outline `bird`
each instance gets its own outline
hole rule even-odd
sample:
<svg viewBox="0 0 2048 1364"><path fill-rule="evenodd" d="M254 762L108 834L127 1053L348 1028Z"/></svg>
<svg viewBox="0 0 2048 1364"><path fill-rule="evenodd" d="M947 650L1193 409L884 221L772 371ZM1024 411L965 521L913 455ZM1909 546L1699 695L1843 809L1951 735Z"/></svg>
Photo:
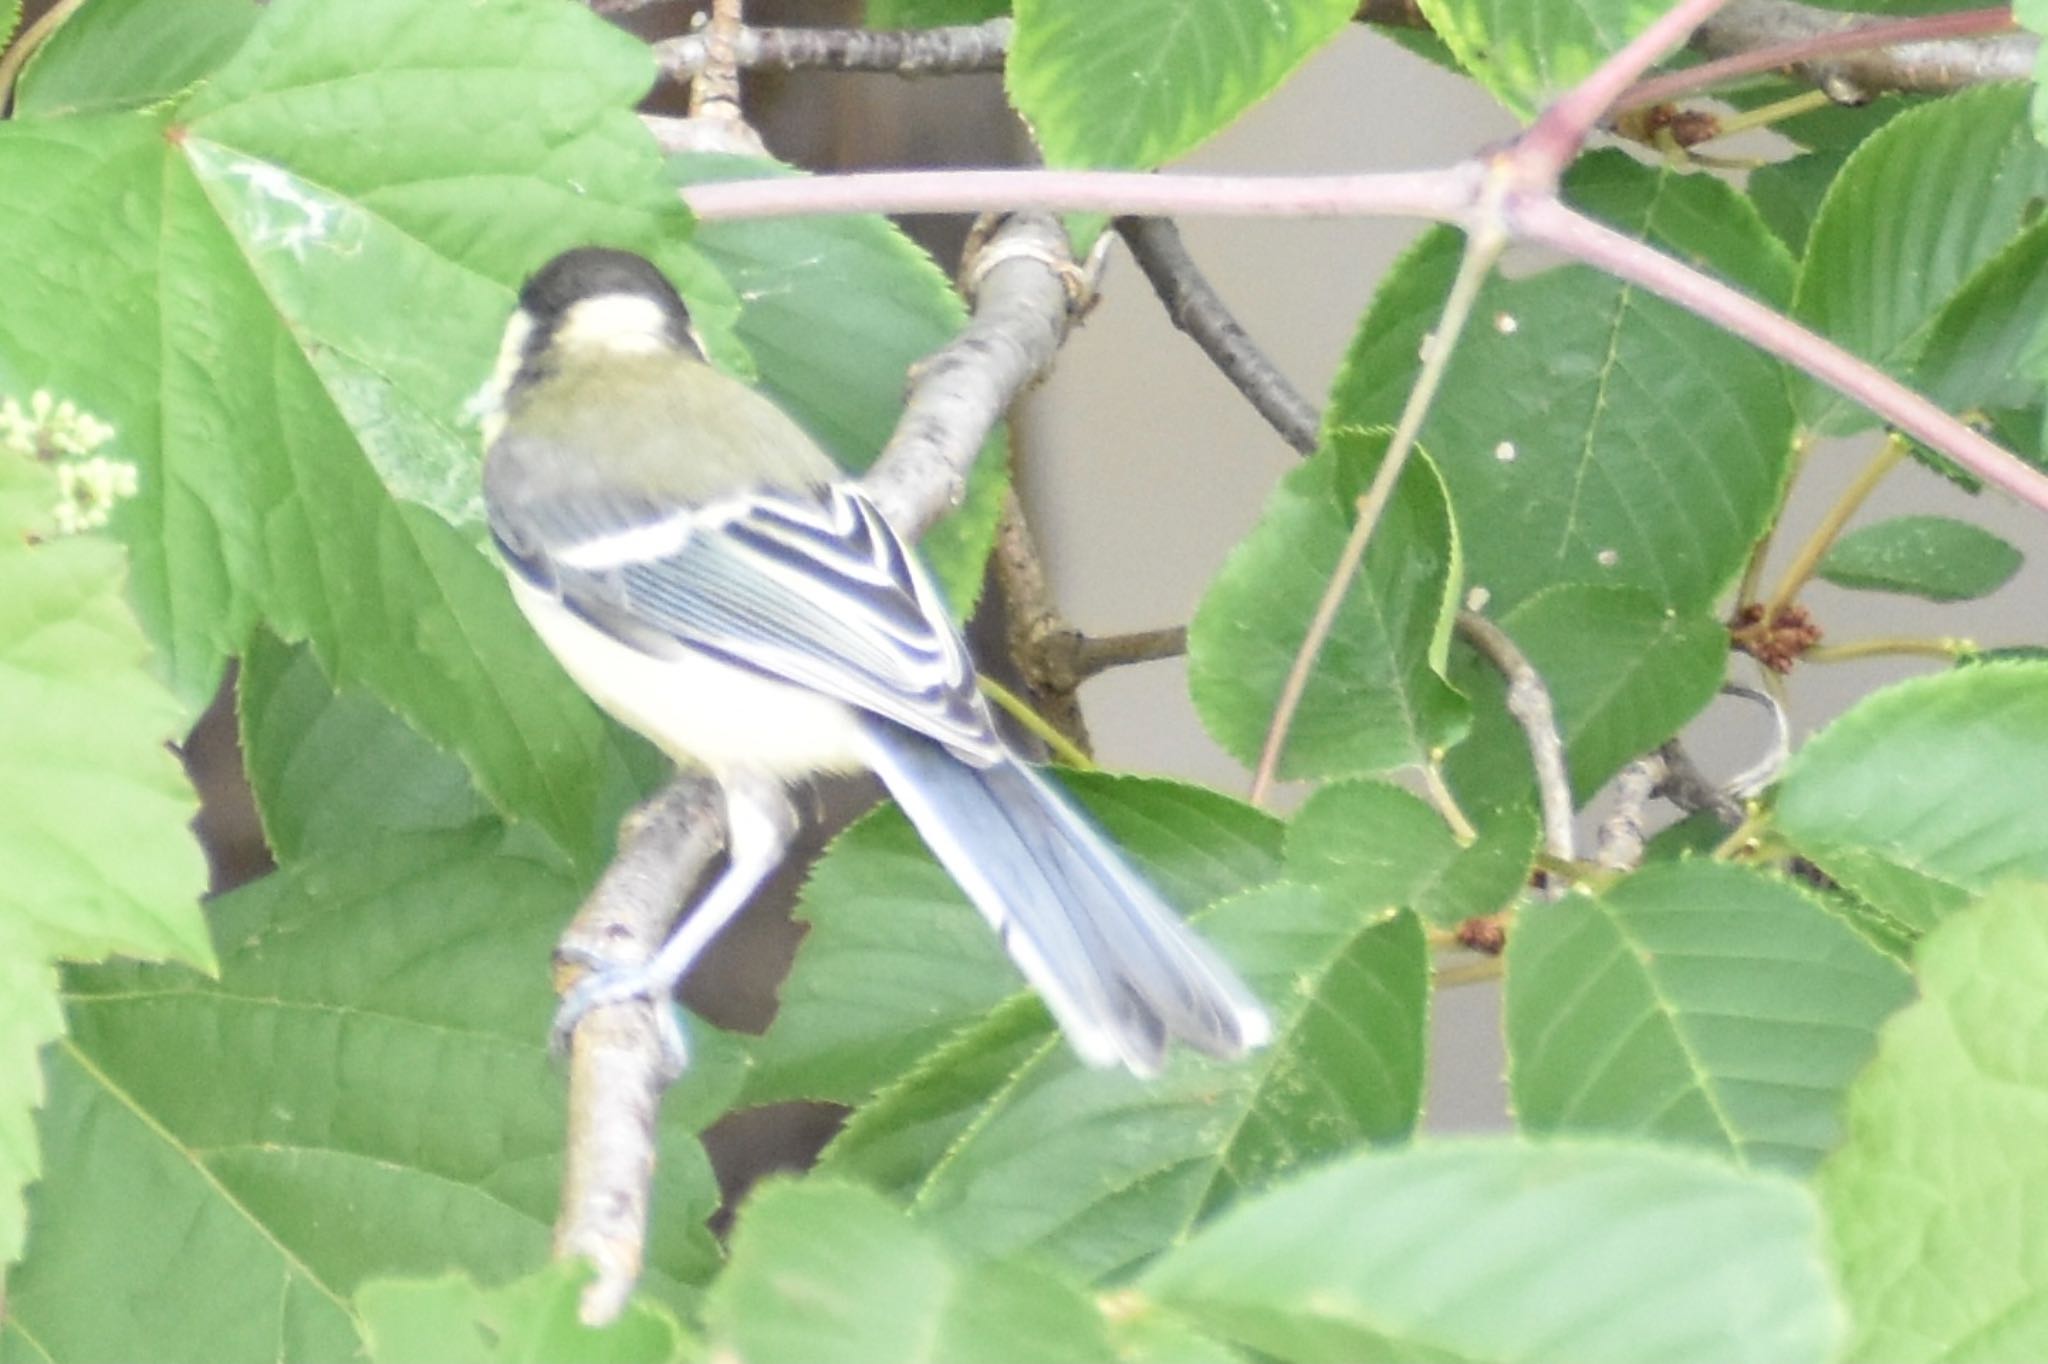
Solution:
<svg viewBox="0 0 2048 1364"><path fill-rule="evenodd" d="M1085 1064L1156 1076L1176 1043L1213 1058L1234 1060L1271 1039L1270 1017L1249 988L1051 777L1020 756L993 721L967 647L927 569L854 480L771 398L711 365L685 302L656 265L632 252L586 245L555 256L524 281L481 402L487 523L520 611L576 683L604 709L680 763L718 781L728 822L727 866L653 955L639 963L597 964L565 997L555 1024L560 1039L593 1007L638 998L666 1004L707 946L783 862L799 823L789 790L820 774L871 770L985 920Z"/></svg>

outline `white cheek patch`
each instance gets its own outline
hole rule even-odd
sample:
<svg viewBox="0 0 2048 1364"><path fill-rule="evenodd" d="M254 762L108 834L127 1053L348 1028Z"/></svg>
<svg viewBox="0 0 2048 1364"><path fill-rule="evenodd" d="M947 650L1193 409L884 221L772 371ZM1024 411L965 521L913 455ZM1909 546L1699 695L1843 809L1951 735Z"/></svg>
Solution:
<svg viewBox="0 0 2048 1364"><path fill-rule="evenodd" d="M676 349L669 313L657 301L640 295L615 293L583 298L570 306L556 329L554 340L558 346L619 353L651 353Z"/></svg>
<svg viewBox="0 0 2048 1364"><path fill-rule="evenodd" d="M494 442L503 425L503 402L512 380L522 362L533 327L531 319L523 310L514 313L509 320L491 375L464 405L464 416L482 426L486 446Z"/></svg>

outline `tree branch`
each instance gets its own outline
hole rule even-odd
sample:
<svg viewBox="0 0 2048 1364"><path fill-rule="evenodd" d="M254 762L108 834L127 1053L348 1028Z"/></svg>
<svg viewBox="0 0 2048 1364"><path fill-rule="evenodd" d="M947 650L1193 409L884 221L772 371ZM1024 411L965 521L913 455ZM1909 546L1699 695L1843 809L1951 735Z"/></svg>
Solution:
<svg viewBox="0 0 2048 1364"><path fill-rule="evenodd" d="M1320 415L1253 342L1187 252L1175 225L1167 218L1125 217L1116 218L1115 226L1176 327L1191 337L1224 375L1288 444L1302 454L1313 453L1320 441Z"/></svg>
<svg viewBox="0 0 2048 1364"><path fill-rule="evenodd" d="M1647 842L1646 807L1668 776L1661 756L1651 754L1633 761L1622 770L1615 782L1616 805L1612 814L1602 825L1597 836L1595 859L1599 866L1614 871L1631 871L1641 864Z"/></svg>
<svg viewBox="0 0 2048 1364"><path fill-rule="evenodd" d="M892 525L907 536L919 535L964 497L966 475L992 431L1017 397L1051 362L1070 327L1073 310L1088 291L1059 221L1045 213L1016 213L993 228L979 224L963 255L962 286L974 309L970 322L957 336L914 368L905 408L894 432L862 484Z"/></svg>
<svg viewBox="0 0 2048 1364"><path fill-rule="evenodd" d="M1040 555L1014 487L1006 495L997 530L992 567L1007 613L1008 649L1021 674L1028 701L1046 722L1084 753L1092 747L1078 699L1079 678L1056 674L1051 660L1056 650L1070 653L1079 634L1063 618L1054 603Z"/></svg>
<svg viewBox="0 0 2048 1364"><path fill-rule="evenodd" d="M1009 18L995 18L979 24L898 30L757 27L742 30L733 46L733 60L740 69L791 71L813 69L891 73L907 77L1001 71L1007 54L1013 24ZM652 48L664 73L676 80L691 80L704 70L710 57L709 35L700 33L658 41Z"/></svg>
<svg viewBox="0 0 2048 1364"><path fill-rule="evenodd" d="M594 1008L580 1020L571 1038L564 1180L553 1245L556 1258L586 1258L597 1272L580 1297L580 1315L587 1324L609 1323L622 1310L642 1267L656 1146L656 1116L661 1094L670 1080L654 1009L659 1006L636 1002ZM715 782L705 776L680 776L624 819L615 857L557 943L557 987L565 992L587 968L565 963L599 961L637 964L650 958L663 942L684 898L725 842L723 804Z"/></svg>
<svg viewBox="0 0 2048 1364"><path fill-rule="evenodd" d="M1664 776L1655 793L1687 813L1710 812L1727 828L1732 829L1742 821L1741 803L1727 792L1713 784L1698 767L1681 741L1675 737L1659 747L1657 755L1664 765Z"/></svg>
<svg viewBox="0 0 2048 1364"><path fill-rule="evenodd" d="M1624 96L1624 105L1655 103L1745 75L1788 67L1840 103L1861 103L1883 92L1940 93L1987 82L2030 79L2039 45L2035 35L2015 33L2009 6L1896 20L1830 10L1786 0L1731 0L1726 9L1695 32L1691 47L1716 61L1645 82Z"/></svg>

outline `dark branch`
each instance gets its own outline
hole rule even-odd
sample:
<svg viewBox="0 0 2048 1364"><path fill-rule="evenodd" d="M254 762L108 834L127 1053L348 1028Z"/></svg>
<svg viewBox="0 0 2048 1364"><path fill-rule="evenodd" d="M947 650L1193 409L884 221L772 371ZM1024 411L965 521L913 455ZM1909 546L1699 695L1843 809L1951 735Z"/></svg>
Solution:
<svg viewBox="0 0 2048 1364"><path fill-rule="evenodd" d="M1743 812L1739 801L1705 776L1679 739L1672 739L1657 750L1666 772L1655 793L1687 813L1710 812L1727 828L1732 829L1741 822Z"/></svg>
<svg viewBox="0 0 2048 1364"><path fill-rule="evenodd" d="M1283 439L1301 454L1313 453L1319 443L1320 415L1248 336L1188 254L1172 221L1162 218L1121 217L1114 223L1175 325L1190 336Z"/></svg>

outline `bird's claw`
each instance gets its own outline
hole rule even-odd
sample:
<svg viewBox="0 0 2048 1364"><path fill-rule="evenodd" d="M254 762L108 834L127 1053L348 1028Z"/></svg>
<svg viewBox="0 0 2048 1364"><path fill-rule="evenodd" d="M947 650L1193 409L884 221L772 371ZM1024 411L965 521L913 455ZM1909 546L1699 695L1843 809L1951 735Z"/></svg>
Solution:
<svg viewBox="0 0 2048 1364"><path fill-rule="evenodd" d="M672 1080L688 1069L689 1049L676 1004L667 997L666 982L650 979L641 967L584 962L590 969L564 995L550 1027L550 1049L558 1057L567 1057L575 1029L593 1010L636 1002L646 1003L653 1011L666 1079Z"/></svg>

